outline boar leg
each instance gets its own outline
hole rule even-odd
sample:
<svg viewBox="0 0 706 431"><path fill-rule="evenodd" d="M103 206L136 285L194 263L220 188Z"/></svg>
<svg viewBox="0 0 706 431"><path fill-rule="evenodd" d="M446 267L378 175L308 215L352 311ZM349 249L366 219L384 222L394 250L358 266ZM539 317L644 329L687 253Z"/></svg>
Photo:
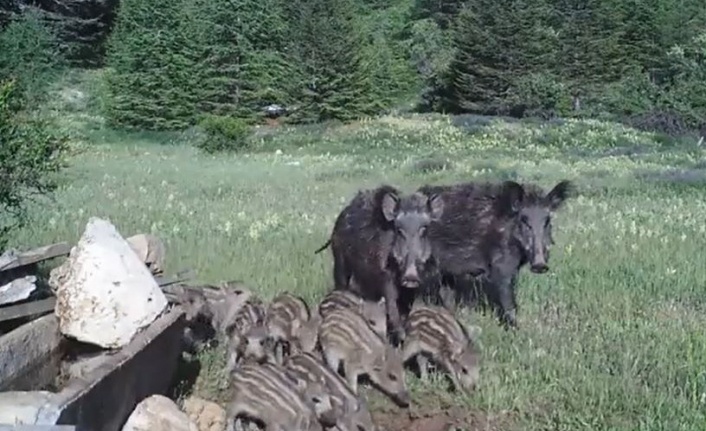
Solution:
<svg viewBox="0 0 706 431"><path fill-rule="evenodd" d="M439 294L442 306L454 314L456 310L455 292L450 286L446 285L441 285L439 289Z"/></svg>
<svg viewBox="0 0 706 431"><path fill-rule="evenodd" d="M490 279L491 289L494 293L494 301L497 307L497 316L501 324L507 329L512 328L517 329L516 314L516 303L515 290L516 276L497 276Z"/></svg>
<svg viewBox="0 0 706 431"><path fill-rule="evenodd" d="M390 325L390 329L394 338L396 343L401 343L404 339L404 330L402 327L401 318L398 306L398 299L399 295L397 286L393 281L388 278L384 284L383 292L385 299L386 310Z"/></svg>
<svg viewBox="0 0 706 431"><path fill-rule="evenodd" d="M344 290L348 288L351 276L352 275L350 269L346 263L345 256L335 247L332 248L333 252L333 273L335 289Z"/></svg>
<svg viewBox="0 0 706 431"><path fill-rule="evenodd" d="M347 358L343 359L343 368L346 382L353 393L358 394L357 387L358 379L361 374L365 373L364 368L361 364L363 359L359 351L354 351L349 354Z"/></svg>
<svg viewBox="0 0 706 431"><path fill-rule="evenodd" d="M416 362L419 369L420 375L422 379L426 380L427 372L427 366L426 359L422 353L422 349L416 337L412 336L412 337L406 339L402 351L402 360L404 364L411 358L415 357Z"/></svg>
<svg viewBox="0 0 706 431"><path fill-rule="evenodd" d="M420 373L420 377L424 382L428 381L428 367L429 363L428 359L424 354L420 353L416 355L416 360Z"/></svg>

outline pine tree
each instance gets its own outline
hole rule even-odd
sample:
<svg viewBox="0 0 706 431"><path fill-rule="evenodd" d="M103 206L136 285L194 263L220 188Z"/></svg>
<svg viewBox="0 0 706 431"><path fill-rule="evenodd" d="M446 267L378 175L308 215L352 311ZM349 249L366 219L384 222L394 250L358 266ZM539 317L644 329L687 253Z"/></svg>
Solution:
<svg viewBox="0 0 706 431"><path fill-rule="evenodd" d="M578 89L615 81L620 78L626 66L621 51L620 41L622 36L621 29L622 24L620 10L614 2L607 2L599 0L554 0L559 30L561 35L561 45L559 50L560 66L563 77Z"/></svg>
<svg viewBox="0 0 706 431"><path fill-rule="evenodd" d="M284 53L286 34L286 26L277 0L245 0L235 1L201 0L206 4L200 10L200 22L204 24L206 36L203 48L204 54L201 66L204 76L200 90L200 107L203 112L247 118L255 118L266 104L273 103L288 104L286 85L291 79L291 68Z"/></svg>
<svg viewBox="0 0 706 431"><path fill-rule="evenodd" d="M644 70L649 70L655 67L663 53L660 44L660 31L658 23L658 15L660 11L660 0L621 0L622 6L622 23L620 45L623 58L632 65Z"/></svg>
<svg viewBox="0 0 706 431"><path fill-rule="evenodd" d="M500 113L507 110L506 99L516 79L526 74L545 70L554 60L555 51L550 30L545 22L546 10L544 3L519 0L479 0L472 3L459 14L454 31L455 56L450 65L442 92L445 98L444 109L454 112Z"/></svg>
<svg viewBox="0 0 706 431"><path fill-rule="evenodd" d="M465 1L461 0L415 0L412 9L412 19L417 20L430 18L443 30L450 29L455 18L462 9Z"/></svg>
<svg viewBox="0 0 706 431"><path fill-rule="evenodd" d="M364 41L359 32L355 17L355 3L351 0L299 0L291 3L287 10L289 18L292 44L287 48L298 63L298 82L294 97L299 105L292 117L295 121L308 122L331 120L335 119L345 121L376 112L380 105L380 101L375 99L368 66L364 60Z"/></svg>
<svg viewBox="0 0 706 431"><path fill-rule="evenodd" d="M116 27L111 37L107 58L109 69L105 76L107 87L106 116L110 125L123 127L149 129L173 129L182 128L192 123L196 114L197 90L201 76L198 66L201 42L197 26L187 19L193 11L180 2L171 0L157 0L146 2L139 0L125 0L122 4Z"/></svg>

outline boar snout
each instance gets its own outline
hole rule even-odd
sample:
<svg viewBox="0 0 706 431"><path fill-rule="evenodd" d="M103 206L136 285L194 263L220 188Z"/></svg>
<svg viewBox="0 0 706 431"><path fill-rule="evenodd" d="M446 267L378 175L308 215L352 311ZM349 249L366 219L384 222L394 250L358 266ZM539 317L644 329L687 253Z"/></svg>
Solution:
<svg viewBox="0 0 706 431"><path fill-rule="evenodd" d="M533 273L541 274L547 272L549 268L547 262L547 253L541 247L537 247L534 252L531 260L530 269Z"/></svg>
<svg viewBox="0 0 706 431"><path fill-rule="evenodd" d="M419 287L421 281L417 270L415 265L409 265L405 271L401 279L401 283L403 287L412 289Z"/></svg>
<svg viewBox="0 0 706 431"><path fill-rule="evenodd" d="M400 407L404 407L405 408L410 406L411 402L411 397L409 391L405 390L402 391L394 395L393 399Z"/></svg>
<svg viewBox="0 0 706 431"><path fill-rule="evenodd" d="M545 273L547 272L549 268L546 262L533 262L531 265L530 270L534 273L540 274Z"/></svg>

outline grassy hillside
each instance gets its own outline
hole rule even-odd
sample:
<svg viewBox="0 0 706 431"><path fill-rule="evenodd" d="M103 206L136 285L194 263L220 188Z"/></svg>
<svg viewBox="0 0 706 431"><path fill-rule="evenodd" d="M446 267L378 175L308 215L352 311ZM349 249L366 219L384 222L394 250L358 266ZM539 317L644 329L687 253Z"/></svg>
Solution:
<svg viewBox="0 0 706 431"><path fill-rule="evenodd" d="M481 386L473 397L458 397L444 392L440 383L422 384L409 374L417 414L444 410L473 421L473 429L550 430L703 430L706 426L706 293L706 269L702 254L706 246L705 153L692 142L675 142L612 124L593 121L574 121L554 124L512 123L478 117L385 117L338 127L260 128L255 150L244 154L205 156L189 145L190 134L122 134L105 129L92 113L90 96L70 86L57 93L51 110L73 137L74 154L55 201L35 208L35 223L12 238L14 244L28 247L60 240L76 241L90 216L108 217L124 235L151 231L166 240L169 272L194 267L202 283L242 278L266 298L283 289L300 293L310 300L318 299L331 284L331 255L312 252L326 240L338 212L358 188L390 182L410 191L424 183L445 183L468 180L516 178L550 187L565 177L577 181L581 194L555 217L555 244L548 275L533 275L523 270L519 284L519 333L504 333L491 316L471 314L465 317L482 327L483 370ZM207 366L195 390L208 398L218 399L218 354L206 351ZM396 417L384 400L378 400L378 409Z"/></svg>

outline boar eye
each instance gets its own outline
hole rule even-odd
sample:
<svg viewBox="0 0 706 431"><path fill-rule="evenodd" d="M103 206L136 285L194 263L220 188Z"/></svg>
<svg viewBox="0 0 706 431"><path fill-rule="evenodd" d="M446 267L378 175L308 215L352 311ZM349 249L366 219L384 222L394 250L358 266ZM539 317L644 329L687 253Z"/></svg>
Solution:
<svg viewBox="0 0 706 431"><path fill-rule="evenodd" d="M468 373L468 371L466 367L463 367L461 371L462 371L462 375L463 373L464 375Z"/></svg>
<svg viewBox="0 0 706 431"><path fill-rule="evenodd" d="M391 373L389 374L388 375L389 379L394 382L398 381L397 380L397 376Z"/></svg>
<svg viewBox="0 0 706 431"><path fill-rule="evenodd" d="M545 228L549 226L550 222L550 218L548 216L545 220L544 225Z"/></svg>
<svg viewBox="0 0 706 431"><path fill-rule="evenodd" d="M520 218L521 223L526 224L524 225L529 225L528 218L526 215L522 215Z"/></svg>

